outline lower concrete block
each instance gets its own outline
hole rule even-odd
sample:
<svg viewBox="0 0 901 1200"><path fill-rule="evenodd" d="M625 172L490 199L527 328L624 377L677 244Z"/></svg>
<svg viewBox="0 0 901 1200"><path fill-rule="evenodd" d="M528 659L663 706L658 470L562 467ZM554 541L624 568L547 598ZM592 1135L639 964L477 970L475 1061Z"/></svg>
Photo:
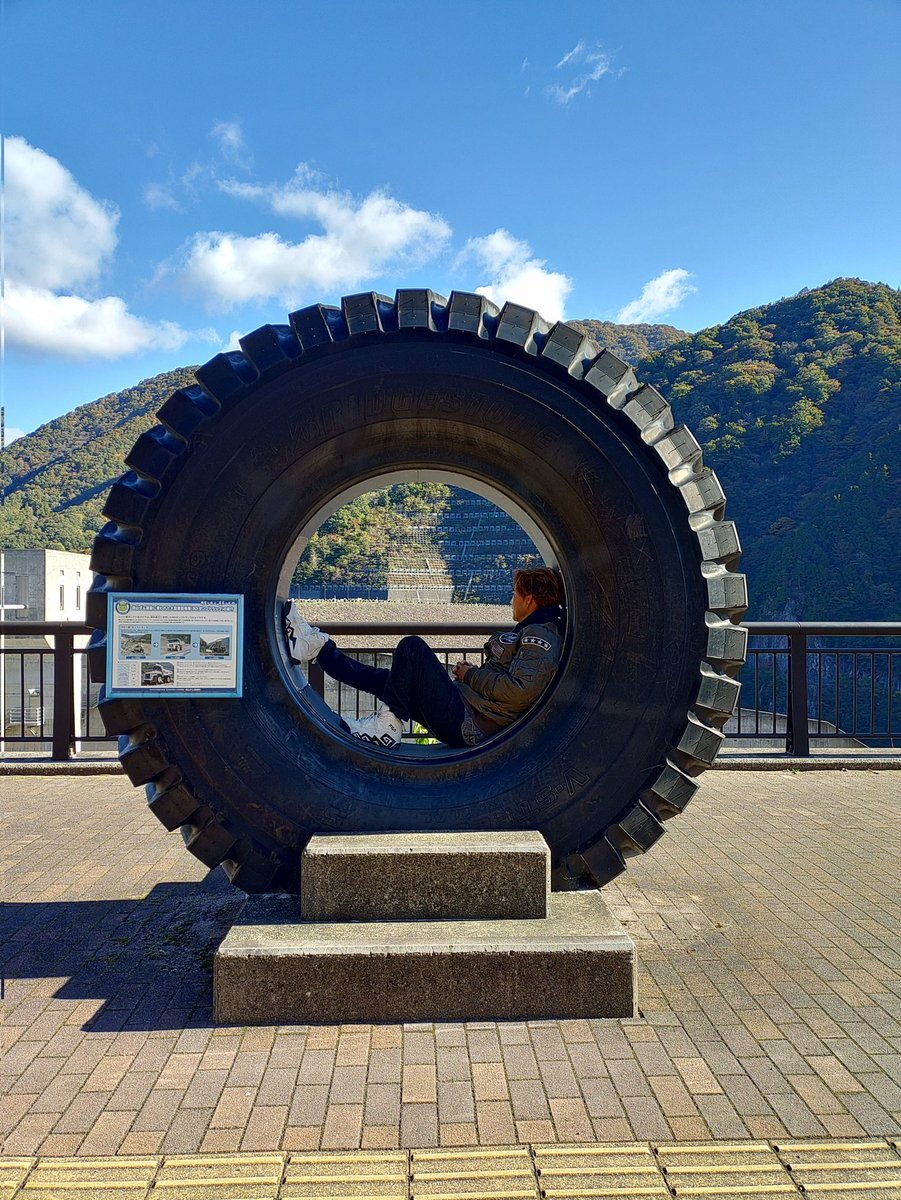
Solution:
<svg viewBox="0 0 901 1200"><path fill-rule="evenodd" d="M214 1011L216 1022L232 1024L409 1022L413 1021L630 1017L636 1013L635 944L608 910L599 892L550 894L548 915L545 919L371 922L304 922L299 919L297 897L275 895L251 896L217 952L214 964Z"/></svg>

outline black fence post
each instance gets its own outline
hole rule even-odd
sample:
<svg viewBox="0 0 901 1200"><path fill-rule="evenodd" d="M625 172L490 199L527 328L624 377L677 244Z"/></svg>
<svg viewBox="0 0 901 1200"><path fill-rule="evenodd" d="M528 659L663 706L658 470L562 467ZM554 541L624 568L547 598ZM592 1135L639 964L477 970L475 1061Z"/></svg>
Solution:
<svg viewBox="0 0 901 1200"><path fill-rule="evenodd" d="M51 757L53 761L67 761L74 748L74 636L68 629L53 632L54 644L54 669L53 728Z"/></svg>
<svg viewBox="0 0 901 1200"><path fill-rule="evenodd" d="M324 698L325 690L325 675L321 666L315 660L308 665L308 679L311 687L319 696Z"/></svg>
<svg viewBox="0 0 901 1200"><path fill-rule="evenodd" d="M809 757L810 751L808 716L807 656L807 634L801 630L788 632L789 644L788 710L787 716L786 747L787 752L802 757Z"/></svg>

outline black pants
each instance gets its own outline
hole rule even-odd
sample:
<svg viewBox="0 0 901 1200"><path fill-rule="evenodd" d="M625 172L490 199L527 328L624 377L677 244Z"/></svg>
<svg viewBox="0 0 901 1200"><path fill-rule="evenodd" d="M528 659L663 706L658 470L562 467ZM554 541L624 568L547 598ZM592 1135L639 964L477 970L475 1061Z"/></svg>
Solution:
<svg viewBox="0 0 901 1200"><path fill-rule="evenodd" d="M391 670L366 665L340 651L331 638L319 653L317 660L324 672L332 678L376 697L385 703L403 721L411 719L423 726L435 737L450 746L461 747L466 744L460 730L467 711L458 689L444 666L424 640L416 635L402 638L395 650Z"/></svg>

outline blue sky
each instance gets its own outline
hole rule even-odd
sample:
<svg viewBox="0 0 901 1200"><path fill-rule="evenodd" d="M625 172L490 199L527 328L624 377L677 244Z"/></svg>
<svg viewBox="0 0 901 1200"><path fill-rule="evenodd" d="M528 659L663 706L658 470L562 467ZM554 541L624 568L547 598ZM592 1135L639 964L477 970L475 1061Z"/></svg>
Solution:
<svg viewBox="0 0 901 1200"><path fill-rule="evenodd" d="M27 432L61 413L169 368L204 361L245 333L298 307L356 291L415 286L475 290L533 305L547 316L667 322L692 331L726 320L736 312L845 275L901 286L901 113L898 84L900 0L505 0L440 4L420 0L254 1L0 0L0 94L4 165L3 400L10 429Z"/></svg>

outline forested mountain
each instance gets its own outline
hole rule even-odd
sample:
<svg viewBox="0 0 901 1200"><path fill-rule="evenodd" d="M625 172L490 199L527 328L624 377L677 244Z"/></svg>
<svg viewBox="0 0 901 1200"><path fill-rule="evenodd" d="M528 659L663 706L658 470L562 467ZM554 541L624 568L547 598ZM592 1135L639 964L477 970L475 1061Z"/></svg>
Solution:
<svg viewBox="0 0 901 1200"><path fill-rule="evenodd" d="M748 618L824 620L900 619L901 603L901 291L846 278L737 315L725 324L703 331L651 357L640 365L640 377L658 387L671 401L679 419L695 432L705 449L705 460L717 471L729 501L728 513L739 525L752 600Z"/></svg>
<svg viewBox="0 0 901 1200"><path fill-rule="evenodd" d="M140 434L155 424L155 412L174 390L195 382L191 366L146 379L135 386L84 405L12 443L0 457L0 487L5 495L0 517L0 544L9 548L40 546L54 549L89 550L95 535L104 522L100 512L110 485L123 471L123 459ZM606 322L589 321L578 323L616 353L630 361L690 335L667 325L617 325ZM371 543L382 546L388 534L373 529ZM376 521L385 515L385 505L375 505L373 512Z"/></svg>
<svg viewBox="0 0 901 1200"><path fill-rule="evenodd" d="M631 364L641 362L649 356L691 336L686 332L669 325L636 324L632 325L620 325L609 322L583 318L570 323L581 329L601 345Z"/></svg>
<svg viewBox="0 0 901 1200"><path fill-rule="evenodd" d="M12 443L0 458L0 482L4 487L4 500L0 516L0 543L7 548L41 547L55 549L88 550L104 520L100 513L110 485L124 470L123 460L140 434L155 423L155 412L174 390L196 382L190 366L156 376L121 392L111 394L59 417Z"/></svg>
<svg viewBox="0 0 901 1200"><path fill-rule="evenodd" d="M445 484L421 482L395 485L363 494L341 507L311 536L294 572L293 583L299 586L314 584L381 589L386 586L392 548L409 547L420 528L434 525L434 516L447 505L452 489Z"/></svg>
<svg viewBox="0 0 901 1200"><path fill-rule="evenodd" d="M901 615L901 481L901 293L884 285L844 279L737 315L722 325L690 335L668 326L618 326L592 321L576 322L611 349L634 364L641 379L658 386L705 448L705 459L719 474L729 500L728 515L739 523L751 593L751 619L898 619ZM4 545L88 549L98 525L104 495L122 468L122 458L171 391L192 381L191 368L170 372L77 409L12 444L0 459L0 480L7 482L0 532Z"/></svg>

